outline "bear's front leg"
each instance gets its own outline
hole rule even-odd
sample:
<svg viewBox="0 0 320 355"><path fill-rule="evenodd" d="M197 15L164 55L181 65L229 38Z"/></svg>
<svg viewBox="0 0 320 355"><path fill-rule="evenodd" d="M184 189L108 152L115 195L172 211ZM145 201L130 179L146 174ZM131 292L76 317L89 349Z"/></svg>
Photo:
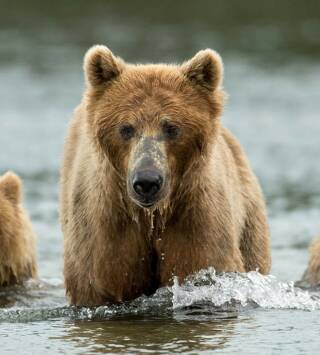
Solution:
<svg viewBox="0 0 320 355"><path fill-rule="evenodd" d="M110 302L114 303L118 303L136 298L142 294L151 294L159 284L154 285L154 278L152 265L154 252L147 238L144 237L136 224L131 223L126 226L118 227L114 229L107 226L103 226L89 235L80 237L77 233L78 244L75 238L67 238L65 245L65 283L67 292L72 304L89 306L98 305Z"/></svg>
<svg viewBox="0 0 320 355"><path fill-rule="evenodd" d="M258 269L259 273L265 274L269 273L271 265L271 256L270 245L269 230L265 208L265 206L260 203L255 203L251 202L247 210L247 214L240 242L240 249L245 267L245 271L254 271Z"/></svg>

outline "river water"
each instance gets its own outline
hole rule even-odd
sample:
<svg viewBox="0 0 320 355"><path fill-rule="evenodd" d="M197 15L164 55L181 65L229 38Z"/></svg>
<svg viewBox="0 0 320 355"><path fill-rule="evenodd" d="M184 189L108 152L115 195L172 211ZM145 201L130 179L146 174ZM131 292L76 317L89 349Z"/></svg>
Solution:
<svg viewBox="0 0 320 355"><path fill-rule="evenodd" d="M173 3L164 0L155 7L142 0L125 3L94 1L90 6L84 1L62 3L55 6L35 0L30 2L0 0L0 172L15 170L24 179L25 203L37 231L40 281L30 281L25 286L1 291L0 328L1 354L34 354L53 353L82 354L110 352L144 353L205 352L252 354L318 354L320 350L320 291L295 289L292 282L300 278L307 264L309 243L320 231L320 138L320 61L320 18L319 3L313 0L303 5L293 1L265 2L242 1L217 2L201 1L197 6L190 1ZM94 309L68 307L64 295L62 275L62 235L57 220L58 171L66 128L74 108L80 100L83 88L82 59L86 49L94 43L105 43L117 54L130 61L181 61L190 57L200 48L213 47L222 54L225 64L225 87L230 96L222 121L241 141L260 180L267 200L272 238L273 265L271 275L264 277L254 272L247 274L216 275L213 270L208 270L189 280L185 285L162 289L150 298L143 297L129 304L117 307L107 306Z"/></svg>

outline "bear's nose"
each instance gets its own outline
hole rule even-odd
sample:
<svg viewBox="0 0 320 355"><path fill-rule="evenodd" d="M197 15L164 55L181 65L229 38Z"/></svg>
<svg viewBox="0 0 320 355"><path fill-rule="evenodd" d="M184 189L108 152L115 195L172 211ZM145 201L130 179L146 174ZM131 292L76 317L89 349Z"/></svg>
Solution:
<svg viewBox="0 0 320 355"><path fill-rule="evenodd" d="M163 177L159 172L150 170L146 170L142 171L136 172L133 178L133 187L135 192L141 197L145 199L151 199L157 195L163 184Z"/></svg>

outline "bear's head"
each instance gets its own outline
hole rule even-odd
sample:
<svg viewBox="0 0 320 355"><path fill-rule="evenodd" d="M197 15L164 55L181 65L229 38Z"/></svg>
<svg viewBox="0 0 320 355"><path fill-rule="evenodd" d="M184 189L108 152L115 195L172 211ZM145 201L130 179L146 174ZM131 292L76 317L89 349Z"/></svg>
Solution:
<svg viewBox="0 0 320 355"><path fill-rule="evenodd" d="M21 181L19 177L13 173L9 172L0 177L0 235L5 234L12 234L11 231L13 231L18 227L19 223L17 215L18 215L18 206L20 205L22 197L22 190Z"/></svg>
<svg viewBox="0 0 320 355"><path fill-rule="evenodd" d="M220 128L219 117L223 108L224 94L222 88L223 66L220 56L214 51L209 49L198 52L192 59L180 65L151 64L145 65L134 65L125 63L121 58L115 56L107 47L98 45L91 48L85 56L84 67L87 85L85 100L86 115L88 131L103 159L107 158L118 175L126 185L127 193L131 200L141 207L148 208L169 200L179 193L179 188L184 180L201 173L201 167L205 166L206 156L212 152L212 146L216 140Z"/></svg>

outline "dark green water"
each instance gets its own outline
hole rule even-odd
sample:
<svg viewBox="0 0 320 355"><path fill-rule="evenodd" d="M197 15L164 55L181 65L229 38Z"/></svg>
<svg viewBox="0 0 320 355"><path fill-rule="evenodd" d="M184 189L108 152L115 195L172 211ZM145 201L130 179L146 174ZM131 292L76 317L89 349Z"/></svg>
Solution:
<svg viewBox="0 0 320 355"><path fill-rule="evenodd" d="M15 290L0 296L14 307L0 309L1 353L32 354L54 353L81 354L110 352L149 353L189 352L261 354L319 354L320 308L317 293L298 292L286 284L300 278L307 263L307 248L312 238L320 233L320 115L320 2L312 0L307 2L295 1L166 1L157 2L137 1L67 1L54 3L47 1L0 1L0 173L12 168L25 180L25 201L38 233L40 278L45 281L39 285L29 284L27 290ZM140 62L183 61L200 49L211 46L222 54L225 64L225 88L231 97L222 120L237 136L244 146L266 194L269 210L273 252L273 278L264 280L255 275L222 279L219 291L213 284L208 288L191 287L164 291L151 299L143 299L122 309L78 310L67 308L62 285L62 238L57 217L58 170L66 127L74 108L80 100L83 87L82 59L87 47L97 43L106 44L117 54L129 61ZM211 308L235 298L242 306L235 312L217 312ZM192 311L183 309L191 304Z"/></svg>

